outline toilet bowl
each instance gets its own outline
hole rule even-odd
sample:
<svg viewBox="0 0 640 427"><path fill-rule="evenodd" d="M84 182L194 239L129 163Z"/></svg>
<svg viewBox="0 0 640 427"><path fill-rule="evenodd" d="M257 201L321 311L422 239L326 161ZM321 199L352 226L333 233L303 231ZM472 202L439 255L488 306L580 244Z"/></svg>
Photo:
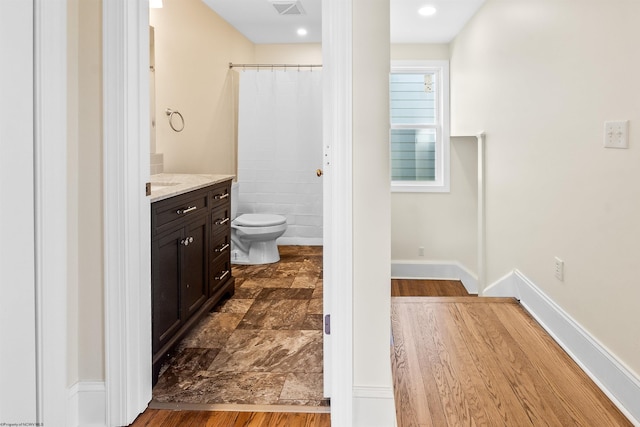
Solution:
<svg viewBox="0 0 640 427"><path fill-rule="evenodd" d="M287 228L286 218L280 215L266 214L242 214L237 217L238 183L233 183L231 202L232 208L231 239L232 244L231 259L232 264L245 264L252 265L274 263L280 260L276 239L283 235Z"/></svg>

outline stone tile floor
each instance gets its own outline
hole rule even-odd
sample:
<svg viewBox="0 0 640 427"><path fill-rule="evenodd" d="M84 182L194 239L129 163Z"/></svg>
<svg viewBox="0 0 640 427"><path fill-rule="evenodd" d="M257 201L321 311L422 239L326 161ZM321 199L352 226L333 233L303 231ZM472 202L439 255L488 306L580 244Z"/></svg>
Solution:
<svg viewBox="0 0 640 427"><path fill-rule="evenodd" d="M204 318L185 338L162 369L157 385L153 388L153 400L160 403L279 405L327 406L329 402L323 398L322 296L323 292L322 265L322 247L300 246L280 246L281 261L275 264L246 266L233 265L233 273L236 279L236 289L233 297L223 302Z"/></svg>

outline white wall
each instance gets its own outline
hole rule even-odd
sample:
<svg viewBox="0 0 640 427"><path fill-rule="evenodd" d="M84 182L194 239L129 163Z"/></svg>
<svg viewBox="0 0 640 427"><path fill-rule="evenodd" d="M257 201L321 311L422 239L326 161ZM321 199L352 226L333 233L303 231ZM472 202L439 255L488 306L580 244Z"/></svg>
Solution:
<svg viewBox="0 0 640 427"><path fill-rule="evenodd" d="M451 137L451 191L447 193L391 193L391 257L394 262L413 263L455 262L463 266L472 274L477 274L477 141L475 137ZM391 44L391 60L448 60L450 48L448 44ZM424 247L424 256L417 255L420 247ZM476 131L467 135L475 135Z"/></svg>
<svg viewBox="0 0 640 427"><path fill-rule="evenodd" d="M449 193L391 193L391 256L393 261L434 262L456 262L462 265L471 273L477 273L477 139L473 137L452 137L450 156L451 184ZM420 247L424 248L424 257L417 254Z"/></svg>
<svg viewBox="0 0 640 427"><path fill-rule="evenodd" d="M34 6L32 2L11 1L0 3L0 52L4 58L10 58L11 66L0 67L0 96L3 101L0 107L0 385L0 424L7 425L20 422L33 423L40 421L35 417L38 407L37 403L36 344L38 340L35 303L36 299L35 254L35 241L36 235L34 209L35 184L34 179L34 92L33 88L34 74Z"/></svg>
<svg viewBox="0 0 640 427"><path fill-rule="evenodd" d="M449 44L391 44L390 56L392 60L448 60L450 56L450 48Z"/></svg>
<svg viewBox="0 0 640 427"><path fill-rule="evenodd" d="M299 44L258 44L254 46L255 54L255 63L262 64L322 64L322 47L320 43L301 43Z"/></svg>
<svg viewBox="0 0 640 427"><path fill-rule="evenodd" d="M389 1L353 0L353 287L353 340L354 388L365 391L362 399L356 398L354 409L354 426L392 426L394 417L393 398L385 400L373 398L365 392L379 391L391 392L390 345L390 198L388 133L389 129L388 111L389 106L388 77L390 67L389 48Z"/></svg>
<svg viewBox="0 0 640 427"><path fill-rule="evenodd" d="M640 253L640 185L640 58L638 54L640 3L634 0L591 1L521 0L504 1L488 0L451 46L452 113L453 133L467 133L483 129L487 132L486 181L487 283L492 283L516 267L640 378L640 335L636 334L640 307L639 265ZM630 119L630 148L626 150L604 149L602 145L604 120ZM554 277L554 256L565 261L565 278L563 283Z"/></svg>

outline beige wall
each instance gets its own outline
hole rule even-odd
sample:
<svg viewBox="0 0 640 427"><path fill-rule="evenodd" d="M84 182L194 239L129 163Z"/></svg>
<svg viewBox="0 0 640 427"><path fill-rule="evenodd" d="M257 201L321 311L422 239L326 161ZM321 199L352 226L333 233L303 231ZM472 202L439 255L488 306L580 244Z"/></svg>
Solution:
<svg viewBox="0 0 640 427"><path fill-rule="evenodd" d="M78 362L78 311L79 307L78 298L78 275L79 271L78 260L78 207L79 203L78 196L78 117L79 109L78 88L79 66L78 55L79 33L79 7L78 0L68 0L67 5L68 9L67 22L68 29L67 50L67 136L68 140L67 149L67 231L68 235L67 272L67 319L68 323L67 344L67 380L69 387L79 381Z"/></svg>
<svg viewBox="0 0 640 427"><path fill-rule="evenodd" d="M68 348L68 381L70 386L80 380L87 381L104 379L103 265L102 212L102 63L101 12L102 4L100 0L69 0L68 5L68 199Z"/></svg>
<svg viewBox="0 0 640 427"><path fill-rule="evenodd" d="M451 46L452 112L453 132L458 134L483 129L487 132L486 181L487 283L492 283L515 268L519 269L574 319L638 375L640 371L640 340L634 330L640 310L639 262L640 172L640 58L638 54L640 3L634 0L591 1L521 0L504 1L488 0ZM630 149L603 149L603 122L617 119L630 119ZM565 261L565 279L562 283L554 277L554 256Z"/></svg>
<svg viewBox="0 0 640 427"><path fill-rule="evenodd" d="M164 172L187 173L235 173L237 85L236 73L229 70L228 62L241 63L254 62L254 45L216 14L200 0L165 0L163 9L150 9L150 24L155 28L155 59L157 128L156 141L156 151L164 155ZM179 133L172 131L164 111L168 108L179 111L183 115L185 122L184 130Z"/></svg>
<svg viewBox="0 0 640 427"><path fill-rule="evenodd" d="M473 137L451 137L450 164L450 193L391 193L391 256L393 261L456 261L463 265L469 272L477 274L477 139ZM418 256L418 247L424 247L424 256Z"/></svg>
<svg viewBox="0 0 640 427"><path fill-rule="evenodd" d="M456 137L451 139L450 162L451 180L449 193L391 193L391 257L393 261L438 262L455 261L461 263L470 273L477 273L477 147L476 138ZM391 60L449 60L449 44L391 44ZM424 256L419 256L418 251L420 247L424 247Z"/></svg>
<svg viewBox="0 0 640 427"><path fill-rule="evenodd" d="M388 137L389 127L388 114L389 109L388 78L390 65L389 52L389 0L382 0L373 4L367 0L354 0L353 5L353 216L353 280L354 386L391 387L391 375L389 354L390 332L390 197Z"/></svg>

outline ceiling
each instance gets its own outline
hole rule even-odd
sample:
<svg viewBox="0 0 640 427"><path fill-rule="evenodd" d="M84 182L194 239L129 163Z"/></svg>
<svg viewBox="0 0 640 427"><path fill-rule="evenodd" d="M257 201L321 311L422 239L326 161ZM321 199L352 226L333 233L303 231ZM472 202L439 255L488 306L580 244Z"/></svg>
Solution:
<svg viewBox="0 0 640 427"><path fill-rule="evenodd" d="M201 0L255 44L304 43L321 43L321 0L298 0L306 13L300 15L280 15L272 3L283 3L279 0ZM448 43L453 39L486 0L390 0L390 35L391 43ZM421 16L416 11L426 5L434 6L438 11L432 16ZM305 28L309 33L305 36L298 36L296 32L298 28Z"/></svg>

